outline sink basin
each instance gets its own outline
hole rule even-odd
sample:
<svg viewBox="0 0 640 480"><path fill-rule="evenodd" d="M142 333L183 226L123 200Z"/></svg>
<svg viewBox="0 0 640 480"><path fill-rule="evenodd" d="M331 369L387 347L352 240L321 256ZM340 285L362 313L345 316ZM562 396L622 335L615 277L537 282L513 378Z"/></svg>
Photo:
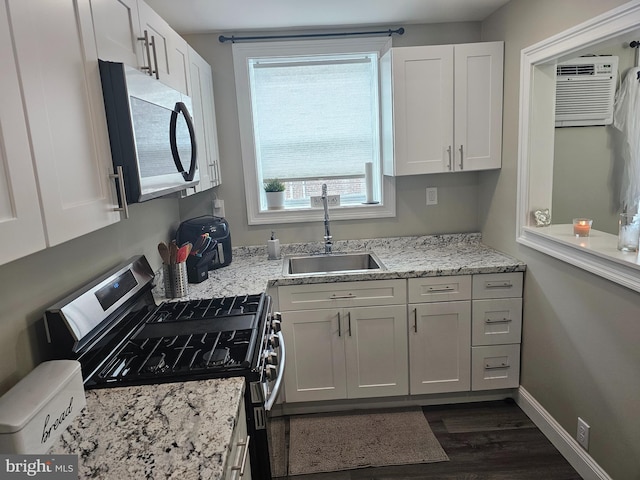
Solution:
<svg viewBox="0 0 640 480"><path fill-rule="evenodd" d="M375 270L385 270L386 268L375 254L371 252L360 252L356 253L340 253L324 254L301 256L288 256L284 258L283 274L287 276L296 275L318 275L334 273L342 273L359 272Z"/></svg>

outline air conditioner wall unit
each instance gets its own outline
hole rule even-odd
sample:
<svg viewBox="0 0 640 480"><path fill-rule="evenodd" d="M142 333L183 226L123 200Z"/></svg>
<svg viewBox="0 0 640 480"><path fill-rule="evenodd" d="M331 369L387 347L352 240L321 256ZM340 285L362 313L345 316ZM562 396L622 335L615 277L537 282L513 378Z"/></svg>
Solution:
<svg viewBox="0 0 640 480"><path fill-rule="evenodd" d="M613 121L613 114L615 93L618 73L618 56L591 56L576 58L557 64L556 73L556 94L555 123L556 127L603 125L610 125Z"/></svg>

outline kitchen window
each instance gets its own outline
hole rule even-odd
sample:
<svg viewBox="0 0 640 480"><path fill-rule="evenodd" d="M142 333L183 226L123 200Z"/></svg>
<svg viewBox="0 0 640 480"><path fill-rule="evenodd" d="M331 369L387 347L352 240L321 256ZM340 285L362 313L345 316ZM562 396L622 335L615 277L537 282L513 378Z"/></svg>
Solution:
<svg viewBox="0 0 640 480"><path fill-rule="evenodd" d="M311 221L320 219L324 210L311 202L311 198L320 196L323 182L328 185L328 195L340 195L340 206L331 206L331 219L356 219L395 216L395 187L393 178L382 176L380 144L380 110L378 60L383 52L390 47L390 38L367 38L363 39L255 43L233 44L233 50L248 220L250 224ZM265 181L276 178L286 185L283 209L268 210L263 185ZM372 163L368 203L365 171L367 162Z"/></svg>

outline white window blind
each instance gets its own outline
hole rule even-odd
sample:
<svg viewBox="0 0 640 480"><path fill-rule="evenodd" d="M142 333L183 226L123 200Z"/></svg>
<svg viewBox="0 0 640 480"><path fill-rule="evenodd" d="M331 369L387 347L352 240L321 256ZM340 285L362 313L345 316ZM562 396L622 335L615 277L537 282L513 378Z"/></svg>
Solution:
<svg viewBox="0 0 640 480"><path fill-rule="evenodd" d="M344 178L363 176L365 162L376 161L378 154L377 74L374 54L360 56L345 55L253 60L249 61L253 123L258 166L262 179L275 178L286 181L293 181L335 177Z"/></svg>

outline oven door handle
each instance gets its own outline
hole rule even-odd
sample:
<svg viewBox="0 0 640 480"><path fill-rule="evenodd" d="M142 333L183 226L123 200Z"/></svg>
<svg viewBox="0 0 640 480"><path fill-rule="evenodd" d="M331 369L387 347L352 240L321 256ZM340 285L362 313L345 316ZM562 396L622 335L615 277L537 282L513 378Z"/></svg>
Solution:
<svg viewBox="0 0 640 480"><path fill-rule="evenodd" d="M281 367L278 372L277 378L268 398L266 399L264 409L265 407L265 411L270 411L274 404L277 398L284 374L286 356L285 349L285 345L284 338L281 331L276 334L279 338L279 346L280 354L278 359L278 363Z"/></svg>

